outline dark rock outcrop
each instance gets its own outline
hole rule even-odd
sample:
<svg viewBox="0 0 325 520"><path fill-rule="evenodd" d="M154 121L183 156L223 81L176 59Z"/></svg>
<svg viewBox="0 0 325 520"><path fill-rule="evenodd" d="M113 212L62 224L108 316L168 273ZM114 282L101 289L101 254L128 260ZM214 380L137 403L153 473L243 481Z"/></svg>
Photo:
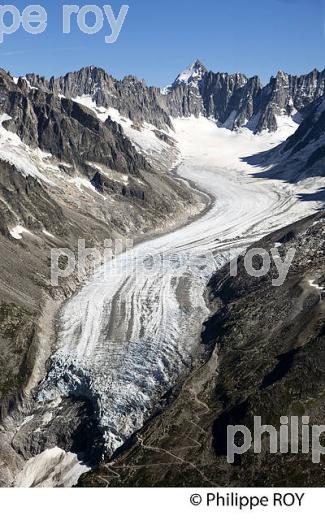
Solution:
<svg viewBox="0 0 325 520"><path fill-rule="evenodd" d="M58 447L77 454L81 457L84 462L94 465L99 463L101 459L102 445L102 437L97 425L93 408L90 402L79 399L65 398L60 404L45 412L42 406L33 410L33 421L27 421L19 430L12 440L12 446L17 453L26 460L31 458L48 449Z"/></svg>
<svg viewBox="0 0 325 520"><path fill-rule="evenodd" d="M324 177L325 143L325 99L323 95L322 97L311 104L305 111L306 115L294 134L293 134L283 143L267 152L262 152L250 157L244 158L248 163L256 165L271 166L267 170L262 173L256 175L257 177L282 179L288 182L295 183L309 177ZM306 200L314 200L321 201L325 200L323 192L320 191L300 196Z"/></svg>

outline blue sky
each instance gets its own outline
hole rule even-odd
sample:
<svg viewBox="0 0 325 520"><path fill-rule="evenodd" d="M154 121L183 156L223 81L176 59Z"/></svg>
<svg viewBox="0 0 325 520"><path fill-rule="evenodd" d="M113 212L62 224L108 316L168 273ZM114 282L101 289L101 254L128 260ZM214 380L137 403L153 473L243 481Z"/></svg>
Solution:
<svg viewBox="0 0 325 520"><path fill-rule="evenodd" d="M161 86L167 84L194 59L199 58L211 71L242 72L248 75L259 74L264 82L279 69L292 73L304 73L316 68L325 69L325 0L199 0L124 0L130 7L122 30L116 44L105 44L104 37L110 33L107 21L100 33L91 36L83 34L72 20L71 35L62 35L62 5L75 3L81 6L93 3L101 7L105 4L111 4L116 15L123 1L109 0L77 0L73 2L58 0L9 0L10 5L15 5L21 12L27 5L38 3L47 9L48 15L48 28L43 34L35 36L27 34L21 29L15 34L6 36L0 47L0 66L16 75L22 75L32 71L46 76L59 75L92 64L103 67L118 78L130 73L146 80L147 84Z"/></svg>

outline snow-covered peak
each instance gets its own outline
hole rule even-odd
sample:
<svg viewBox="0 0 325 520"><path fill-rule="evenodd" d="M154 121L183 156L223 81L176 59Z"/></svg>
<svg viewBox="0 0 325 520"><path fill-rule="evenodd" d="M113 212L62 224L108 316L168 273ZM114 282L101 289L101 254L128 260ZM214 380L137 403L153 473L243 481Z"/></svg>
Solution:
<svg viewBox="0 0 325 520"><path fill-rule="evenodd" d="M191 65L180 74L179 74L174 83L174 85L178 85L182 83L189 84L193 82L196 82L200 80L206 71L206 69L204 65L198 60L196 60Z"/></svg>
<svg viewBox="0 0 325 520"><path fill-rule="evenodd" d="M283 80L287 81L289 77L289 75L283 71L281 70L280 69L277 73L276 78L278 80Z"/></svg>

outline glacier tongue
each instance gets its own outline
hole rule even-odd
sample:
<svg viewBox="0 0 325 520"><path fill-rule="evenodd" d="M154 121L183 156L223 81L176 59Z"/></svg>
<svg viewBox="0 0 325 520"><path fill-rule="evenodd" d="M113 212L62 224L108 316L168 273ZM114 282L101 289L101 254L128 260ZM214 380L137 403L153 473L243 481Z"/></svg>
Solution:
<svg viewBox="0 0 325 520"><path fill-rule="evenodd" d="M52 367L38 394L38 400L43 402L67 395L90 397L97 406L98 418L105 437L107 454L111 454L142 426L163 394L192 369L195 362L202 350L198 349L201 327L209 312L203 296L208 280L216 268L269 232L313 211L315 207L310 203L300 203L292 188L280 181L255 179L250 175L255 169L240 161L242 156L266 149L281 141L283 136L265 134L256 136L247 130L235 133L218 127L203 117L173 121L183 162L178 170L179 175L214 197L210 209L193 222L181 229L139 245L112 261L106 273L102 266L95 275L65 306L61 315L57 351L52 360Z"/></svg>

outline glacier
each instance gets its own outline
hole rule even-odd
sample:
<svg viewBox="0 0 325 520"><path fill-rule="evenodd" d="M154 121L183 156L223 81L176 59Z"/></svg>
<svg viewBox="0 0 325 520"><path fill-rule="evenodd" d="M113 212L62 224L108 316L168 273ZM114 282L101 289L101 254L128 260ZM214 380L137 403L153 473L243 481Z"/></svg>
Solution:
<svg viewBox="0 0 325 520"><path fill-rule="evenodd" d="M190 372L203 351L199 345L202 324L210 314L204 296L208 281L215 270L267 234L317 210L317 203L299 201L297 194L309 189L311 185L293 187L282 181L257 178L252 175L262 170L246 163L240 158L276 146L294 131L294 126L286 124L273 134L266 132L256 135L246 129L236 132L217 127L215 123L205 118L174 119L173 123L181 159L176 173L184 180L210 196L211 205L201 216L181 229L139 244L112 260L108 267L99 267L95 273L65 305L59 317L57 349L51 360L51 367L38 392L38 401L45 403L66 396L81 396L89 398L96 404L98 419L105 441L106 455L110 456L134 433L142 427L163 395Z"/></svg>

